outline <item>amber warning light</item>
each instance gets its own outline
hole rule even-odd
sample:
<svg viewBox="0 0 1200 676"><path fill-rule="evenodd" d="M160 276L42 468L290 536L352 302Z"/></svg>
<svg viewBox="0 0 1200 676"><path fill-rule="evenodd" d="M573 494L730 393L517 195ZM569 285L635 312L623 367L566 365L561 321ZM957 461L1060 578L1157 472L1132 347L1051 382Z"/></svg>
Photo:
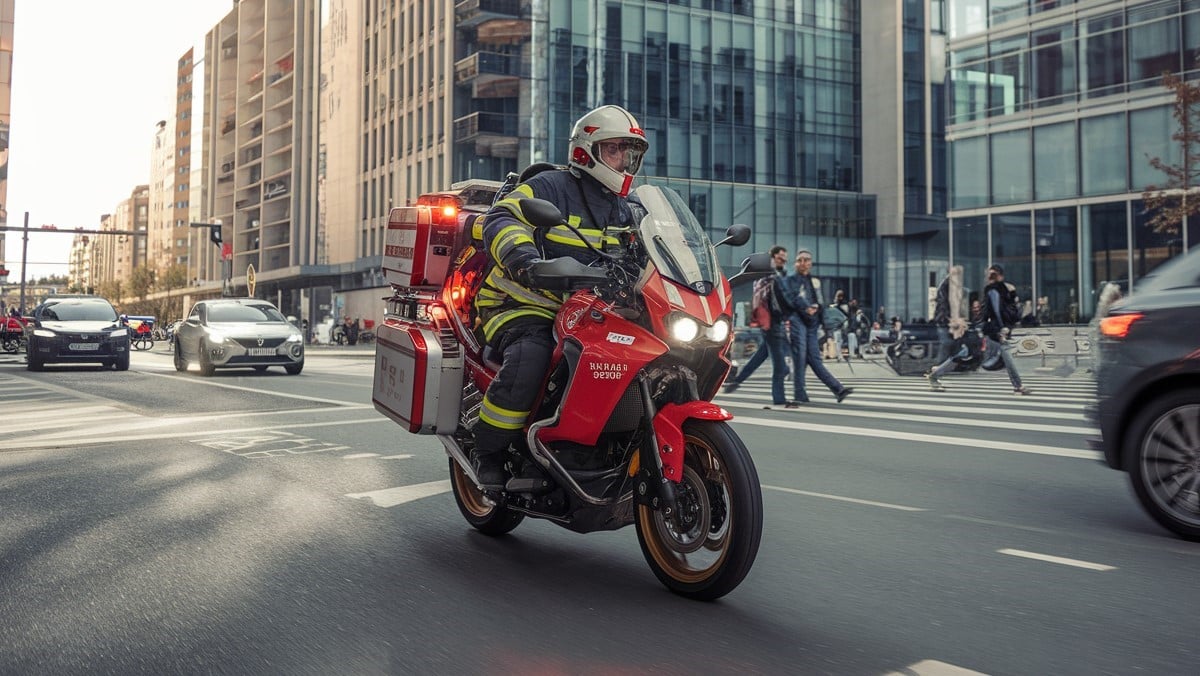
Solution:
<svg viewBox="0 0 1200 676"><path fill-rule="evenodd" d="M1133 324L1144 316L1142 313L1132 313L1128 314L1122 314L1106 317L1101 320L1099 328L1102 335L1109 338L1119 339L1123 339L1127 336L1130 329Z"/></svg>

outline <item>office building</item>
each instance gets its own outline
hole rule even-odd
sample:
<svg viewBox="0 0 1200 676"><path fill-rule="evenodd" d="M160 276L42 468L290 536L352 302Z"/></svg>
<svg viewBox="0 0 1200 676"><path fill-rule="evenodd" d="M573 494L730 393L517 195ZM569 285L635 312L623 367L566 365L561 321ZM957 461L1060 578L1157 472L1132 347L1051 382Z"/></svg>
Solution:
<svg viewBox="0 0 1200 676"><path fill-rule="evenodd" d="M1200 243L1200 222L1194 217L1176 232L1155 232L1141 196L1146 187L1166 180L1148 161L1155 156L1179 165L1180 149L1170 138L1176 126L1171 111L1174 96L1160 84L1164 70L1195 77L1200 46L1200 0L947 0L950 97L947 130L952 166L950 217L951 258L965 267L969 287L980 289L987 264L1000 262L1023 299L1044 299L1039 318L1052 323L1086 321L1094 311L1097 293L1106 280L1128 284L1172 256Z"/></svg>
<svg viewBox="0 0 1200 676"><path fill-rule="evenodd" d="M8 226L7 180L8 174L10 119L15 0L0 0L0 226ZM10 272L9 265L6 261L6 233L0 230L0 283L7 283Z"/></svg>

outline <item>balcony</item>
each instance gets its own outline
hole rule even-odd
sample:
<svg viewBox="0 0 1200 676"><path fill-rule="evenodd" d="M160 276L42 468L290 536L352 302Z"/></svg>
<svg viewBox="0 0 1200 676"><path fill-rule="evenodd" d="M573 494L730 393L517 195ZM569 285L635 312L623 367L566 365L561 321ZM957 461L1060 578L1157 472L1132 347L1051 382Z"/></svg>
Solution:
<svg viewBox="0 0 1200 676"><path fill-rule="evenodd" d="M521 0L461 0L455 4L455 13L457 25L465 28L474 27L490 20L519 17Z"/></svg>
<svg viewBox="0 0 1200 676"><path fill-rule="evenodd" d="M519 96L519 91L521 66L520 57L490 52L478 52L455 63L455 81L457 85L470 85L473 98L503 98Z"/></svg>
<svg viewBox="0 0 1200 676"><path fill-rule="evenodd" d="M475 139L480 136L503 137L516 137L518 133L518 115L510 114L478 112L454 120L454 133L456 142L463 142Z"/></svg>

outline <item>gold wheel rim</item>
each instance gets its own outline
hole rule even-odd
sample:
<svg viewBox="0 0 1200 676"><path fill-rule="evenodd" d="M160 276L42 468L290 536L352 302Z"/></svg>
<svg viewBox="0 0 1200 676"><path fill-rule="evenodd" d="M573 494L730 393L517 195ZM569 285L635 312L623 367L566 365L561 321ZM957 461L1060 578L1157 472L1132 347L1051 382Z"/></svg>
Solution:
<svg viewBox="0 0 1200 676"><path fill-rule="evenodd" d="M453 477L457 493L465 509L474 516L480 518L488 516L495 507L486 502L481 491L470 480L455 460L454 464Z"/></svg>
<svg viewBox="0 0 1200 676"><path fill-rule="evenodd" d="M729 552L733 529L733 516L729 507L732 493L729 478L713 450L708 444L693 436L686 436L685 441L685 465L691 464L695 474L704 479L703 489L716 478L720 481L721 496L725 503L725 517L716 535L709 533L709 537L700 549L685 554L677 551L661 535L662 513L645 505L638 505L639 515L638 526L648 551L660 569L673 579L684 584L694 584L704 582L720 570ZM711 509L711 503L706 500L702 503ZM716 558L707 561L708 554ZM693 561L702 565L693 565Z"/></svg>

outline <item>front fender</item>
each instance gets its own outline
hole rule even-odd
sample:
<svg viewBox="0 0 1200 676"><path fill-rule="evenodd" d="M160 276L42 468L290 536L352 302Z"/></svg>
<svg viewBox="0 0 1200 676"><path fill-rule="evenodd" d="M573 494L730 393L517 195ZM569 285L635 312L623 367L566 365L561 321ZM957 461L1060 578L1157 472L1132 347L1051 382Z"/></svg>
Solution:
<svg viewBox="0 0 1200 676"><path fill-rule="evenodd" d="M682 426L688 419L723 421L732 419L733 415L721 407L707 401L693 401L682 404L668 403L660 409L653 419L653 426L665 478L675 482L681 481L684 456L684 438Z"/></svg>

